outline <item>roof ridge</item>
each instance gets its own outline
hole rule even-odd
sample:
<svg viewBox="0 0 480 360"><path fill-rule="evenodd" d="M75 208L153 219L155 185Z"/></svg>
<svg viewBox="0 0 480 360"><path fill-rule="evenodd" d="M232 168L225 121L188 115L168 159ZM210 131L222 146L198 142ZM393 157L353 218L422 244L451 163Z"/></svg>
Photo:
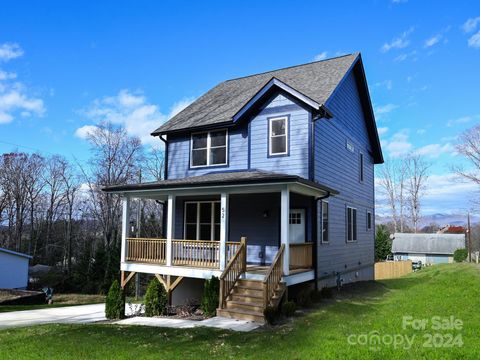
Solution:
<svg viewBox="0 0 480 360"><path fill-rule="evenodd" d="M223 81L224 83L237 80L251 77L270 73L282 70L290 69L292 68L299 67L316 63L325 62L330 61L349 56L355 55L359 55L361 53L357 52L346 54L330 58L321 60L313 61L305 63L294 65L266 71L254 74L239 77L230 79Z"/></svg>

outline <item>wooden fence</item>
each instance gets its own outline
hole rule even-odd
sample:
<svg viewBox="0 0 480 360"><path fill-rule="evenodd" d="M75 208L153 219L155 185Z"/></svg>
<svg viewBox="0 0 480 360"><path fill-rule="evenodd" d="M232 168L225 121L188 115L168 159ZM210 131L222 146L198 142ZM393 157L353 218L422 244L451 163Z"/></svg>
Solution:
<svg viewBox="0 0 480 360"><path fill-rule="evenodd" d="M374 270L374 276L375 280L390 279L397 278L408 274L412 272L412 260L407 260L405 261L397 261L379 262L375 263Z"/></svg>

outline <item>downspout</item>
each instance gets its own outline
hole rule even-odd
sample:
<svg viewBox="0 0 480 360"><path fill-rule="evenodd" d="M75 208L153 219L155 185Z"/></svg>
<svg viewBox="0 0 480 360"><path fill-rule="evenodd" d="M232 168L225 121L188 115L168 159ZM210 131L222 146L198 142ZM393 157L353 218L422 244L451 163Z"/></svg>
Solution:
<svg viewBox="0 0 480 360"><path fill-rule="evenodd" d="M164 143L165 145L165 151L164 168L164 180L167 180L168 178L168 140L163 138L160 134L159 137Z"/></svg>
<svg viewBox="0 0 480 360"><path fill-rule="evenodd" d="M314 252L315 256L313 260L314 264L314 279L315 279L314 283L315 291L318 291L318 236L318 202L326 199L330 197L331 193L327 190L327 194L321 197L315 198L314 201L314 207L315 207L314 211L316 215L316 218L314 224L314 239L315 241L313 242L314 246ZM323 218L322 216L322 220L323 222Z"/></svg>

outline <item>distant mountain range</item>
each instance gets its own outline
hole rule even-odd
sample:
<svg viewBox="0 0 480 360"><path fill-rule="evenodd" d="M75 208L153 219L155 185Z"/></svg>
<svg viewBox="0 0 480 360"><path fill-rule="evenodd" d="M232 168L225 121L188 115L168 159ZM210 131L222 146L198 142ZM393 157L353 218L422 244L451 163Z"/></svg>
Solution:
<svg viewBox="0 0 480 360"><path fill-rule="evenodd" d="M430 224L435 223L441 226L449 225L462 226L467 224L467 218L466 214L444 214L439 213L435 214L422 216L421 222L421 226L425 226ZM380 224L389 222L393 219L388 216L384 216L376 215L376 223ZM476 215L471 215L471 224L474 224L480 222L480 216Z"/></svg>

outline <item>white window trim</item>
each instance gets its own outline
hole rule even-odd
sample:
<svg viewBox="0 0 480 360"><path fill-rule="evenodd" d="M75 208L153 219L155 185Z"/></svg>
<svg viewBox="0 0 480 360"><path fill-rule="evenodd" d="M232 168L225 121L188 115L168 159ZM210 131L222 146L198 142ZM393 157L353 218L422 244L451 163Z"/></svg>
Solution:
<svg viewBox="0 0 480 360"><path fill-rule="evenodd" d="M356 232L356 239L349 239L348 236L348 213L349 209L354 210L355 210L357 219L355 219L358 220L358 214L358 209L350 206L347 206L346 219L346 238L347 243L353 243L358 241L358 222L356 221L356 225L355 227L357 231ZM354 225L353 216L353 210L352 213L352 238L354 233L354 228L353 223Z"/></svg>
<svg viewBox="0 0 480 360"><path fill-rule="evenodd" d="M217 223L215 220L215 213L214 204L218 204L220 207L220 201L184 201L184 217L183 221L184 225L184 238L186 237L187 227L186 215L187 213L187 204L197 204L197 216L195 226L196 224L196 239L185 239L188 240L199 240L200 234L200 203L212 203L211 210L211 220L210 224L211 228L211 240L218 241L214 240L215 234L215 226L220 224L220 218ZM193 224L192 222L187 224Z"/></svg>
<svg viewBox="0 0 480 360"><path fill-rule="evenodd" d="M287 116L280 116L278 117L269 118L268 120L269 122L268 127L269 125L268 144L269 149L268 152L269 156L287 155L288 154L289 138L289 117ZM272 153L272 143L271 139L274 137L282 137L285 136L286 140L285 142L286 146L285 148L285 152L277 153ZM280 135L273 136L272 133L272 125L273 121L277 121L279 120L284 120L285 122L285 135Z"/></svg>
<svg viewBox="0 0 480 360"><path fill-rule="evenodd" d="M229 138L229 134L228 129L216 129L216 130L191 133L190 146L190 168L198 168L219 166L223 166L228 164L228 153L229 143L228 145ZM226 155L224 163L214 164L210 164L210 155L211 149L222 148L225 146L217 146L211 147L211 132L218 132L220 131L225 131L226 135L225 147ZM199 134L207 134L207 147L202 149L207 149L207 165L193 165L193 136ZM201 149L196 149L199 150Z"/></svg>
<svg viewBox="0 0 480 360"><path fill-rule="evenodd" d="M321 203L321 243L324 244L329 244L330 242L329 230L330 226L330 209L329 202L325 200L322 200ZM325 202L328 206L328 225L326 231L328 240L326 241L324 241L323 230L323 209L324 209L323 205Z"/></svg>

